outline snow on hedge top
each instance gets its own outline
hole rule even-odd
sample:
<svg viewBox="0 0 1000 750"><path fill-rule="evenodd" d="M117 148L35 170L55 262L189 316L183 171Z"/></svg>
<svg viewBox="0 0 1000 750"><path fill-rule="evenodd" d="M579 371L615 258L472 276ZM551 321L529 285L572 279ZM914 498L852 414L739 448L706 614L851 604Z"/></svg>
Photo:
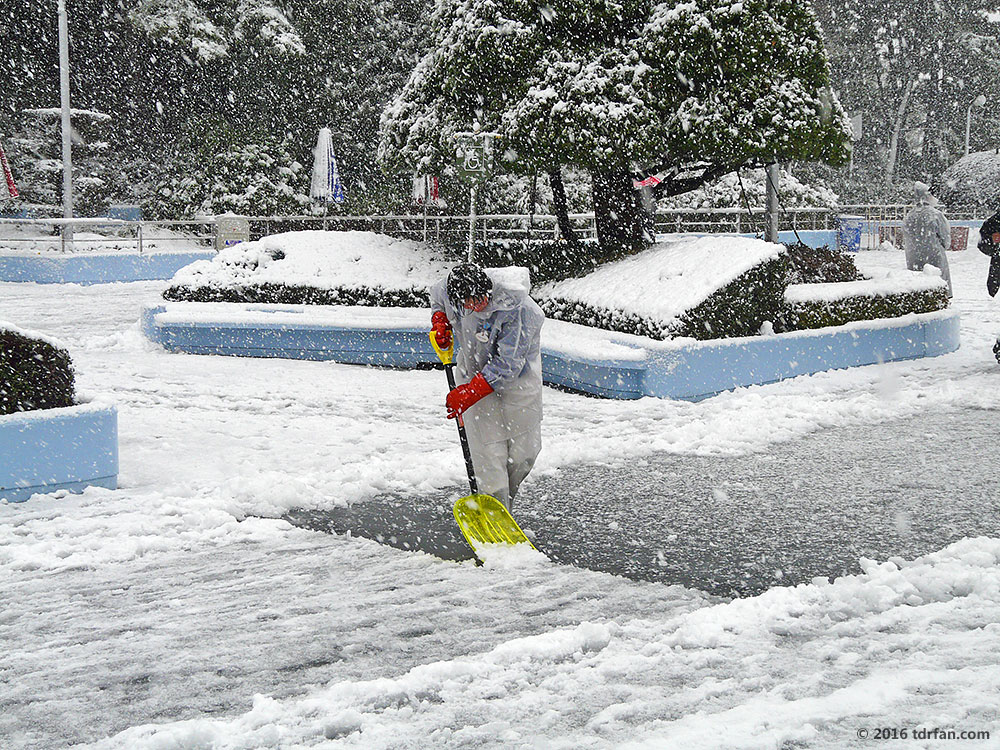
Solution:
<svg viewBox="0 0 1000 750"><path fill-rule="evenodd" d="M50 345L56 348L68 351L68 347L60 340L45 334L30 330L20 328L11 323L0 320L0 331L6 331L29 339L33 339Z"/></svg>
<svg viewBox="0 0 1000 750"><path fill-rule="evenodd" d="M597 308L615 309L663 322L677 318L706 300L711 294L724 287L755 266L778 257L784 252L783 246L756 239L725 235L710 237L683 237L660 242L642 253L602 266L584 277L546 284L539 288L539 296L578 301Z"/></svg>
<svg viewBox="0 0 1000 750"><path fill-rule="evenodd" d="M452 264L420 243L369 232L298 231L272 235L257 241L241 243L221 250L212 260L198 261L179 270L173 278L172 284L195 287L208 286L218 288L249 285L271 284L289 286L306 286L324 289L374 287L386 289L426 289L448 272Z"/></svg>
<svg viewBox="0 0 1000 750"><path fill-rule="evenodd" d="M947 284L941 276L940 270L933 266L927 264L922 272L894 269L888 269L869 279L850 282L795 284L788 287L784 295L785 300L790 303L823 302L832 302L854 297L876 297L911 292L920 292L947 288Z"/></svg>

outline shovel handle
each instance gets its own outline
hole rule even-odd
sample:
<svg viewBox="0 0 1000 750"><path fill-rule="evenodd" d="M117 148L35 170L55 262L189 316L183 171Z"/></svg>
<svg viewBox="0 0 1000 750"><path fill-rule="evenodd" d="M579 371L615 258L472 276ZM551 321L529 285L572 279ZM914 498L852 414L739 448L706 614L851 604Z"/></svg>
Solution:
<svg viewBox="0 0 1000 750"><path fill-rule="evenodd" d="M429 337L434 350L444 366L450 391L456 388L454 369L455 365L453 360L454 348L454 342L446 349L442 349L437 343L435 332L431 330ZM476 478L470 449L462 417L458 415L456 419L460 440L464 456L472 494L478 494L478 484Z"/></svg>
<svg viewBox="0 0 1000 750"><path fill-rule="evenodd" d="M474 467L463 419L461 415L456 417L456 422L464 457L472 494L478 494L478 484L475 475ZM456 385L454 374L454 363L448 363L444 365L448 382L449 390L454 390Z"/></svg>

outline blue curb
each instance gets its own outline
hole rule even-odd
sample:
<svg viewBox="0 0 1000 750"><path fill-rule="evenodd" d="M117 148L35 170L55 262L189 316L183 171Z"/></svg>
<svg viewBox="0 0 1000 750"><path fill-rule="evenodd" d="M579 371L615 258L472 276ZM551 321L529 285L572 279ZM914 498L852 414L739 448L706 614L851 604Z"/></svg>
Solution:
<svg viewBox="0 0 1000 750"><path fill-rule="evenodd" d="M959 315L951 310L785 334L699 342L658 341L576 326L587 334L590 350L573 339L573 324L560 323L560 338L548 338L543 326L542 356L543 378L549 384L604 397L628 400L646 396L697 401L734 388L771 383L798 376L836 369L940 355L960 348ZM381 327L311 323L305 314L300 324L268 322L265 307L233 305L233 310L263 314L240 322L206 320L204 314L188 322L181 315L162 322L156 318L168 309L166 304L144 308L141 323L144 336L172 351L216 355L321 360L409 369L438 362L423 327ZM599 352L624 348L630 352L616 358L601 357ZM170 303L171 313L196 303Z"/></svg>
<svg viewBox="0 0 1000 750"><path fill-rule="evenodd" d="M99 407L83 405L69 408L32 411L0 416L0 490L0 499L18 503L37 493L50 493L60 489L78 493L90 485L116 489L119 468L117 411L114 406Z"/></svg>
<svg viewBox="0 0 1000 750"><path fill-rule="evenodd" d="M162 253L91 255L81 254L54 257L51 252L43 256L13 255L0 255L0 281L13 282L96 284L105 283L171 279L179 269L199 260L210 260L215 256L215 252L192 252L188 253Z"/></svg>

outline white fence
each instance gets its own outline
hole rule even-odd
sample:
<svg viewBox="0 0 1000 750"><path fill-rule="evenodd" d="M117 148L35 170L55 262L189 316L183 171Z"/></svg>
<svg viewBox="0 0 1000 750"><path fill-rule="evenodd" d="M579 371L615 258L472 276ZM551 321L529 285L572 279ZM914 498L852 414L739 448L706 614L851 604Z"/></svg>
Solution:
<svg viewBox="0 0 1000 750"><path fill-rule="evenodd" d="M142 221L100 218L82 218L66 219L48 218L20 219L0 218L0 245L22 250L67 250L63 229L69 226L73 228L73 246L75 250L85 251L91 249L134 251L202 249L214 247L216 232L215 219L172 221Z"/></svg>
<svg viewBox="0 0 1000 750"><path fill-rule="evenodd" d="M99 245L139 251L178 249L194 246L209 248L215 245L216 219L163 221L108 219L0 219L0 244L13 247L20 243L46 243L49 248L60 245L62 229L69 224L74 228L74 249L83 250ZM353 216L280 216L248 217L251 239L286 231L310 229L375 231L393 236L459 247L468 242L469 216L431 214L414 214ZM844 205L836 209L809 207L782 209L778 230L831 230L836 228L838 215L852 215L864 218L874 246L899 223L911 205ZM655 222L656 233L762 233L765 225L765 209L706 208L702 209L664 209L657 212ZM559 230L555 215L485 214L476 217L475 232L478 241L558 238ZM582 238L596 238L594 213L576 213L569 216L573 229ZM981 210L959 207L944 210L951 220L983 218Z"/></svg>

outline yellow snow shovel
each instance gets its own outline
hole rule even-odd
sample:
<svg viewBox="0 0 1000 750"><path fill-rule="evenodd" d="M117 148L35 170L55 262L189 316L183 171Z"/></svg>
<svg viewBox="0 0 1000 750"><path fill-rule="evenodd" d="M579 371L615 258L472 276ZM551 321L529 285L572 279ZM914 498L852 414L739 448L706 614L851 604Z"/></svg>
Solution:
<svg viewBox="0 0 1000 750"><path fill-rule="evenodd" d="M454 516L463 536L481 560L480 550L484 544L527 544L534 547L503 504L497 499L489 495L479 493L472 457L462 417L459 415L456 420L470 484L471 494L456 500L453 509ZM450 391L456 387L453 356L454 342L446 351L438 346L434 330L429 333L431 345L444 366Z"/></svg>

